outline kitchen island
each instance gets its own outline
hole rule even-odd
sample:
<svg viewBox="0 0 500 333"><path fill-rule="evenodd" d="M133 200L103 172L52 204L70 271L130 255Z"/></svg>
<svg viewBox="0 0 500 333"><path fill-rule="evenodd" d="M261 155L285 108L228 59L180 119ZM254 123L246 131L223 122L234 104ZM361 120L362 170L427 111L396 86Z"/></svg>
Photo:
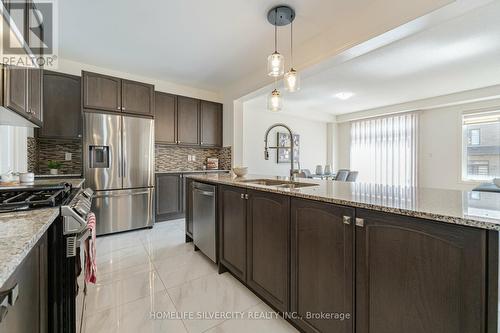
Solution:
<svg viewBox="0 0 500 333"><path fill-rule="evenodd" d="M217 185L217 241L219 272L227 270L303 332L366 332L375 333L408 332L412 333L497 332L498 302L498 231L500 227L500 194L420 188L405 188L305 179L292 183L283 178L255 175L239 178L225 174L188 176L190 181ZM191 195L189 186L187 198Z"/></svg>

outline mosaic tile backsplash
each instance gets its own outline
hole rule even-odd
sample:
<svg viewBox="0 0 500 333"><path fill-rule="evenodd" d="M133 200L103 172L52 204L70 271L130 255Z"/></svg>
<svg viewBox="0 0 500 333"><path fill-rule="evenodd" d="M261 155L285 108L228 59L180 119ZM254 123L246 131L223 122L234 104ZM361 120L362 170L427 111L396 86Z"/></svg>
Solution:
<svg viewBox="0 0 500 333"><path fill-rule="evenodd" d="M200 170L208 157L212 157L219 158L219 169L228 170L231 168L231 147L220 148L201 148L179 147L157 144L155 147L155 171L172 171L195 170ZM197 157L193 160L189 161L188 158L189 155Z"/></svg>
<svg viewBox="0 0 500 333"><path fill-rule="evenodd" d="M50 173L49 168L47 166L48 160L53 160L62 162L62 166L58 173L63 174L82 174L83 169L82 156L82 144L80 140L62 140L54 139L28 138L28 167L29 171L42 175ZM72 157L71 161L65 161L65 153L71 153Z"/></svg>
<svg viewBox="0 0 500 333"><path fill-rule="evenodd" d="M28 170L37 174L50 174L47 165L48 160L57 160L63 163L60 174L82 174L83 170L82 155L82 144L80 140L63 140L32 138L28 138ZM201 169L207 158L212 157L219 158L219 169L226 170L231 169L231 147L217 148L195 148L170 146L157 144L155 147L155 171L168 171L197 170ZM72 153L72 161L65 161L65 153ZM188 161L188 155L196 156L195 161Z"/></svg>

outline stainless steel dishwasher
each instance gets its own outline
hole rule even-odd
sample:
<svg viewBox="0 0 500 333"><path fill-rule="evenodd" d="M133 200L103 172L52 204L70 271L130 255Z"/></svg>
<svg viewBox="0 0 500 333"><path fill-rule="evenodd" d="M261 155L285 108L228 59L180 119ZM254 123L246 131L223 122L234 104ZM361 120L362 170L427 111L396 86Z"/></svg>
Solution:
<svg viewBox="0 0 500 333"><path fill-rule="evenodd" d="M216 243L215 239L216 221L216 186L195 182L193 184L193 241L195 246L214 262L216 262Z"/></svg>

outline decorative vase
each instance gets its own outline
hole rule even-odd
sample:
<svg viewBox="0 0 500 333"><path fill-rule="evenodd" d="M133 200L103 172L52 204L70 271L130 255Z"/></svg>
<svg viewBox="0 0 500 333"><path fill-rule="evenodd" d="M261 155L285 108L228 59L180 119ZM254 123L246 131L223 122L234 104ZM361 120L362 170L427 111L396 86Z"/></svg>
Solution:
<svg viewBox="0 0 500 333"><path fill-rule="evenodd" d="M57 175L58 173L58 169L50 169L50 174L53 175Z"/></svg>

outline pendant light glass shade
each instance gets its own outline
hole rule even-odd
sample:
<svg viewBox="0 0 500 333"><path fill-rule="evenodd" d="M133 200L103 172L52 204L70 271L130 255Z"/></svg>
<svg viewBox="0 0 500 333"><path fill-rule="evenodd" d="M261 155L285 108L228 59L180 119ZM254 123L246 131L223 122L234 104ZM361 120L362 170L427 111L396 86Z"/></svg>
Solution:
<svg viewBox="0 0 500 333"><path fill-rule="evenodd" d="M283 99L280 92L276 89L274 89L268 97L268 107L269 111L277 112L282 110L283 104Z"/></svg>
<svg viewBox="0 0 500 333"><path fill-rule="evenodd" d="M280 76L284 74L284 58L281 54L276 51L275 52L271 54L268 58L267 69L268 75L272 77L276 77Z"/></svg>
<svg viewBox="0 0 500 333"><path fill-rule="evenodd" d="M293 68L292 68L285 74L284 78L285 88L287 91L294 92L300 90L300 76L298 72Z"/></svg>

